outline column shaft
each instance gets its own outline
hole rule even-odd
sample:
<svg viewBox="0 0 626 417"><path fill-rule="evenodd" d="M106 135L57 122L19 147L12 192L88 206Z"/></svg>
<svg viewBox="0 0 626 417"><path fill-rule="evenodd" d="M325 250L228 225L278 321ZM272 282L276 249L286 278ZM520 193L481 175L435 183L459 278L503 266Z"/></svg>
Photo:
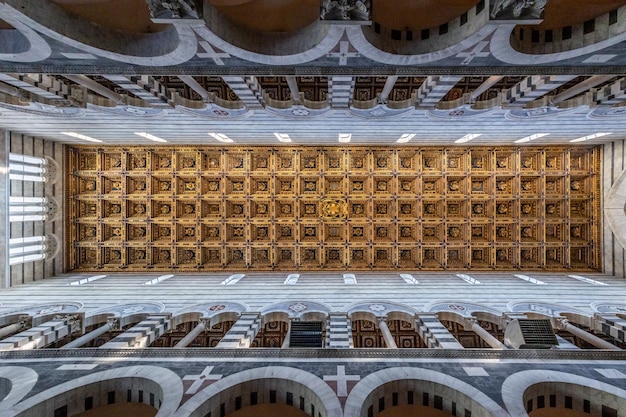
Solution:
<svg viewBox="0 0 626 417"><path fill-rule="evenodd" d="M575 326L565 322L561 326L560 328L585 341L593 345L598 348L602 349L617 350L622 350L614 345L598 337Z"/></svg>
<svg viewBox="0 0 626 417"><path fill-rule="evenodd" d="M182 339L173 347L177 348L181 348L189 346L196 338L198 335L206 329L206 323L204 320L200 320L198 324Z"/></svg>
<svg viewBox="0 0 626 417"><path fill-rule="evenodd" d="M397 346L387 324L386 320L382 319L378 319L378 324L384 339L387 348L396 349L397 349Z"/></svg>
<svg viewBox="0 0 626 417"><path fill-rule="evenodd" d="M118 104L123 104L123 96L96 82L86 76L82 75L76 75L66 74L65 77L74 82L113 101Z"/></svg>
<svg viewBox="0 0 626 417"><path fill-rule="evenodd" d="M0 328L0 339L1 339L22 329L25 326L20 322L19 322Z"/></svg>
<svg viewBox="0 0 626 417"><path fill-rule="evenodd" d="M180 75L177 77L193 90L201 96L204 101L210 101L209 93L191 76Z"/></svg>
<svg viewBox="0 0 626 417"><path fill-rule="evenodd" d="M100 327L88 333L87 333L71 342L68 343L59 349L65 349L78 348L93 340L99 336L113 329L113 323L109 322Z"/></svg>
<svg viewBox="0 0 626 417"><path fill-rule="evenodd" d="M473 331L484 341L491 347L494 349L507 349L505 345L503 344L496 338L479 325L477 322L472 320L471 323L470 329Z"/></svg>

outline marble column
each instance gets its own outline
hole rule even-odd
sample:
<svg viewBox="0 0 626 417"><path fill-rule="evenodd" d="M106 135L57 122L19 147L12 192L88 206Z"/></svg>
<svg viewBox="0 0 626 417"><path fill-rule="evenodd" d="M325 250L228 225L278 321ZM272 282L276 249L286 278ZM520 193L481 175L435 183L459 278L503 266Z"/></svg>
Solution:
<svg viewBox="0 0 626 417"><path fill-rule="evenodd" d="M295 76L286 76L285 78L287 83L290 90L291 96L292 101L297 102L301 101L300 100L300 95L299 88L297 82L297 80Z"/></svg>
<svg viewBox="0 0 626 417"><path fill-rule="evenodd" d="M19 317L17 322L0 328L0 339L17 332L24 330L28 327L30 327L31 319L29 316L23 316Z"/></svg>
<svg viewBox="0 0 626 417"><path fill-rule="evenodd" d="M600 349L617 350L622 350L614 345L590 333L585 331L574 325L570 324L566 318L556 318L553 322L553 327L558 330L564 330L596 347Z"/></svg>
<svg viewBox="0 0 626 417"><path fill-rule="evenodd" d="M385 104L388 100L389 96L398 78L398 76L389 76L386 80L383 89L380 94L380 101Z"/></svg>
<svg viewBox="0 0 626 417"><path fill-rule="evenodd" d="M348 317L346 313L338 313L334 312L329 314L329 317L327 322L326 343L326 347L336 349L340 348L343 349L353 347L352 331L350 318Z"/></svg>
<svg viewBox="0 0 626 417"><path fill-rule="evenodd" d="M137 324L103 345L99 348L143 348L148 346L171 328L171 314L161 314L159 315L152 315Z"/></svg>
<svg viewBox="0 0 626 417"><path fill-rule="evenodd" d="M490 76L480 85L473 91L470 94L471 100L475 100L482 94L490 88L499 82L504 77L500 76Z"/></svg>
<svg viewBox="0 0 626 417"><path fill-rule="evenodd" d="M290 339L292 323L293 319L290 319L288 322L285 338L284 339L281 348L289 348L290 346Z"/></svg>
<svg viewBox="0 0 626 417"><path fill-rule="evenodd" d="M124 97L121 95L84 75L77 75L67 74L63 76L74 82L78 84L111 100L120 105L124 103Z"/></svg>
<svg viewBox="0 0 626 417"><path fill-rule="evenodd" d="M471 330L474 332L493 349L507 349L507 347L485 329L479 325L477 319L466 319L464 324L465 330Z"/></svg>
<svg viewBox="0 0 626 417"><path fill-rule="evenodd" d="M258 313L242 313L240 317L217 345L216 348L249 348L256 336L262 325L262 316Z"/></svg>
<svg viewBox="0 0 626 417"><path fill-rule="evenodd" d="M397 349L397 346L392 334L391 333L387 324L386 318L378 318L377 321L379 328L381 332L387 348Z"/></svg>
<svg viewBox="0 0 626 417"><path fill-rule="evenodd" d="M188 346L195 340L198 335L204 331L207 327L207 319L200 319L197 325L182 339L173 347L178 348L183 348Z"/></svg>
<svg viewBox="0 0 626 417"><path fill-rule="evenodd" d="M76 339L61 347L60 349L65 349L78 348L95 339L101 335L107 332L116 328L118 321L115 319L108 319L106 323L102 326Z"/></svg>
<svg viewBox="0 0 626 417"><path fill-rule="evenodd" d="M179 75L178 78L189 87L194 91L200 95L204 101L210 101L210 97L208 92L191 76Z"/></svg>

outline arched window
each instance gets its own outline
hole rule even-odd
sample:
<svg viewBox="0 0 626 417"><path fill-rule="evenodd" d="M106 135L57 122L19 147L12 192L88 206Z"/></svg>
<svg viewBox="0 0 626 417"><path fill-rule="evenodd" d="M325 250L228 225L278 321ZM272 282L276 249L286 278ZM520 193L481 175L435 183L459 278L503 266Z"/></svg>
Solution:
<svg viewBox="0 0 626 417"><path fill-rule="evenodd" d="M9 199L9 218L10 222L41 221L45 221L47 218L46 213L48 209L46 205L47 201L46 197L19 197L11 196Z"/></svg>

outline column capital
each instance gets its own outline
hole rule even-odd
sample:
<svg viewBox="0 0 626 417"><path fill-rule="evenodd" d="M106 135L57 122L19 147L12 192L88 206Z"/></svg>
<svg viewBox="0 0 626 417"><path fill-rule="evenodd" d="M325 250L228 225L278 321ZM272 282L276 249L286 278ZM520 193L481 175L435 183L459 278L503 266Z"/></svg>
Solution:
<svg viewBox="0 0 626 417"><path fill-rule="evenodd" d="M107 324L111 326L111 330L113 330L118 329L119 323L119 322L118 318L114 317L109 317L111 318L107 318L106 323Z"/></svg>

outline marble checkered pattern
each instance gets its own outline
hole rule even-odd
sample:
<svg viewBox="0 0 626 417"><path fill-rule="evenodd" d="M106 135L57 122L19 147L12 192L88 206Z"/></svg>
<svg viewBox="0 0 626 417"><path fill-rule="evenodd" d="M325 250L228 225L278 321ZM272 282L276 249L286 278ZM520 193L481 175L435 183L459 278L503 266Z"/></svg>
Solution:
<svg viewBox="0 0 626 417"><path fill-rule="evenodd" d="M237 96L241 102L243 102L246 108L251 109L262 109L265 103L262 97L262 88L256 77L252 76L243 77L233 76L224 76L223 80Z"/></svg>
<svg viewBox="0 0 626 417"><path fill-rule="evenodd" d="M262 318L260 314L256 313L243 313L237 321L220 341L216 347L219 348L240 348L249 347L260 329L262 324Z"/></svg>
<svg viewBox="0 0 626 417"><path fill-rule="evenodd" d="M171 329L170 314L167 315L152 315L100 347L103 348L140 348L147 347L159 337Z"/></svg>
<svg viewBox="0 0 626 417"><path fill-rule="evenodd" d="M345 313L330 313L329 316L326 334L326 348L335 348L339 349L346 348L353 348L353 341L350 321L348 317Z"/></svg>
<svg viewBox="0 0 626 417"><path fill-rule="evenodd" d="M433 107L463 78L458 76L428 76L417 91L417 107Z"/></svg>
<svg viewBox="0 0 626 417"><path fill-rule="evenodd" d="M524 79L506 92L506 102L513 104L517 106L529 103L543 96L549 92L570 81L576 77L568 74L568 76L531 76Z"/></svg>
<svg viewBox="0 0 626 417"><path fill-rule="evenodd" d="M599 316L599 324L601 328L602 333L609 335L614 338L622 342L626 342L626 320L616 315L603 315L605 314Z"/></svg>
<svg viewBox="0 0 626 417"><path fill-rule="evenodd" d="M348 76L334 76L329 78L329 100L333 108L348 108L352 97L353 97L355 82L355 78Z"/></svg>
<svg viewBox="0 0 626 417"><path fill-rule="evenodd" d="M19 333L13 336L3 339L0 343L0 351L35 349L43 348L71 334L72 325L70 317L69 318L54 319Z"/></svg>
<svg viewBox="0 0 626 417"><path fill-rule="evenodd" d="M169 108L168 97L164 97L162 93L155 87L155 83L149 76L134 77L130 77L119 75L103 75L103 77L114 83L141 99L152 107L157 108Z"/></svg>
<svg viewBox="0 0 626 417"><path fill-rule="evenodd" d="M626 99L626 78L621 78L610 84L609 84L593 92L593 97L592 101L596 104L609 105L614 105L620 103Z"/></svg>
<svg viewBox="0 0 626 417"><path fill-rule="evenodd" d="M425 343L428 348L460 349L464 348L454 337L440 321L435 314L420 314L417 320L417 330L420 337Z"/></svg>

